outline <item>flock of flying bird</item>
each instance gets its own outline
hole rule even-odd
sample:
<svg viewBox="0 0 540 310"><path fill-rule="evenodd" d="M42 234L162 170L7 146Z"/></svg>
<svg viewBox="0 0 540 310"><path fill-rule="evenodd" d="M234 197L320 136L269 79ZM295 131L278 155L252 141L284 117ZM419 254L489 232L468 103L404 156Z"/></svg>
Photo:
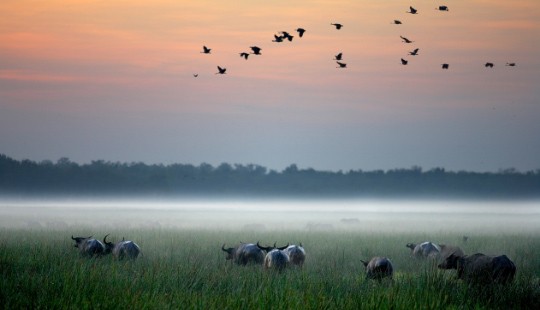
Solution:
<svg viewBox="0 0 540 310"><path fill-rule="evenodd" d="M435 8L435 10L446 12L450 11L449 10L448 6L443 5ZM418 10L411 6L410 6L408 11L405 12L414 15L418 14ZM405 37L400 35L400 37L404 43L409 44L415 42ZM419 51L419 48L417 48L412 51L408 52L408 55L413 56L417 56ZM487 68L493 68L494 64L491 62L486 62L484 66ZM444 63L440 65L443 67L441 68L446 70L450 68L448 63ZM401 58L401 64L404 65L408 65L408 60ZM395 20L394 19L393 24L399 25L403 23L399 20ZM510 63L506 63L506 66L510 66L512 67L516 66L516 63L512 62Z"/></svg>
<svg viewBox="0 0 540 310"><path fill-rule="evenodd" d="M286 31L282 31L277 34L274 34L274 39L272 42L280 43L286 41L292 41L294 37L293 35ZM247 60L250 55L261 55L261 48L257 46L250 46L251 53L245 52L245 51L238 54L246 60ZM343 62L343 53L341 52L334 56L333 60L335 60L338 66L335 68L347 68L347 64ZM227 69L225 67L217 66L218 71L214 74L226 74ZM449 12L449 7L442 5L435 8L435 10L446 12ZM414 15L418 14L418 10L411 6L410 5L409 10L405 12ZM296 31L301 39L306 31L304 28L297 28ZM420 48L416 48L412 51L408 52L408 56L417 56ZM337 23L331 23L330 25L334 26L337 31L343 28L343 24ZM206 54L211 54L211 49L204 45L201 53ZM409 44L415 42L401 35L400 37L404 43ZM486 62L484 66L487 68L494 68L494 63L490 62ZM506 66L512 67L516 66L516 62L507 62ZM403 23L399 20L395 20L391 23L399 26ZM408 60L401 58L401 65L408 65ZM449 69L449 63L442 63L442 69ZM198 74L193 74L194 77L198 77Z"/></svg>
<svg viewBox="0 0 540 310"><path fill-rule="evenodd" d="M271 41L279 43L286 41L284 40L292 41L294 37L293 35L286 31L280 31L280 35L274 34L274 40ZM239 53L240 57L243 57L246 61L250 55L262 55L261 52L262 48L255 46L250 46L252 53L244 52ZM211 54L212 49L207 47L208 46L203 46L201 53L206 54ZM214 74L226 74L227 69L217 65L218 72ZM297 28L295 32L298 32L299 37L303 37L306 30L302 28ZM334 24L338 30L343 26L339 24ZM198 74L194 74L193 77L198 77Z"/></svg>

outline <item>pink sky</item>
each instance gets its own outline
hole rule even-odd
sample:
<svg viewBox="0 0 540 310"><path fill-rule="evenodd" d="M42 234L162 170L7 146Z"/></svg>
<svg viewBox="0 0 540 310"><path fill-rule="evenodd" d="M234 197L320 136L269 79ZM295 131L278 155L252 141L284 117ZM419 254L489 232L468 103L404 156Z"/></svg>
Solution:
<svg viewBox="0 0 540 310"><path fill-rule="evenodd" d="M45 1L3 0L0 5L0 152L21 159L55 159L65 156L82 163L94 160L200 163L255 163L279 170L292 163L318 169L384 169L415 166L486 171L510 167L526 170L540 168L540 121L540 91L538 85L540 74L540 1L501 1L455 0L443 2L423 1L136 1ZM275 33L284 30L293 33L298 26L307 29L305 37L278 44L271 42ZM242 59L237 55L253 45L261 46L263 55ZM342 51L348 69L337 69L333 56ZM226 76L215 75L217 65L228 68ZM420 10L418 15L406 14L410 4ZM212 48L211 55L200 54L203 44ZM435 11L437 5L449 5L450 12ZM418 57L406 55L413 48L421 48ZM330 25L334 21L345 25L339 32ZM400 34L413 40L412 44L401 43ZM483 67L487 60L496 64L492 70ZM441 63L450 63L450 70L441 70ZM400 65L400 57L410 60L407 66ZM517 67L505 67L505 62L517 62ZM402 21L404 25L391 25L394 18Z"/></svg>

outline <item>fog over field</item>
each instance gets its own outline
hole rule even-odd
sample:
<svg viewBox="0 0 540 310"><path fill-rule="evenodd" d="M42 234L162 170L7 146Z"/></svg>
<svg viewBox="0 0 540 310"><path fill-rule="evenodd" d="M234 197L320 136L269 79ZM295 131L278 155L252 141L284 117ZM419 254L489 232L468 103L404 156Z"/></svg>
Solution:
<svg viewBox="0 0 540 310"><path fill-rule="evenodd" d="M114 229L129 230L146 228L227 230L264 231L280 230L327 231L339 230L401 232L436 232L445 231L467 234L482 233L540 233L540 201L502 201L498 202L468 201L447 201L425 200L420 201L380 200L267 201L245 200L240 201L196 200L130 200L126 199L112 200L33 200L15 199L0 201L0 227L4 228L73 230L73 234L81 234L98 230Z"/></svg>

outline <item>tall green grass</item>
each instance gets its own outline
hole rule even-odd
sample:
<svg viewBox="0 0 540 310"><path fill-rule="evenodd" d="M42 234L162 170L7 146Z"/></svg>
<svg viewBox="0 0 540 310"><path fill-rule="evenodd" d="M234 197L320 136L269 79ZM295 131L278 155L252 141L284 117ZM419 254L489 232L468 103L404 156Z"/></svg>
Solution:
<svg viewBox="0 0 540 310"><path fill-rule="evenodd" d="M81 231L80 235L93 234L101 238L106 233L111 233L111 239L120 239L125 235L139 244L144 252L137 261L116 261L110 256L92 259L80 257L70 238L72 231L32 230L5 230L0 230L0 305L2 309L72 308L83 309L185 308L208 309L388 309L481 309L540 309L540 236L528 235L494 235L472 236L469 242L462 244L460 235L442 232L433 235L364 233L349 231L327 232L281 231L252 232L193 230L140 230L127 233L119 230L111 232ZM459 245L468 253L507 254L516 264L518 271L514 284L504 286L471 287L456 279L453 272L437 270L431 263L413 260L405 243L428 240ZM255 242L259 240L265 244L303 243L308 256L304 268L291 268L281 273L265 271L261 266L238 266L224 260L224 254L220 249L222 243ZM361 260L376 256L388 256L394 264L395 275L393 280L377 281L366 280Z"/></svg>

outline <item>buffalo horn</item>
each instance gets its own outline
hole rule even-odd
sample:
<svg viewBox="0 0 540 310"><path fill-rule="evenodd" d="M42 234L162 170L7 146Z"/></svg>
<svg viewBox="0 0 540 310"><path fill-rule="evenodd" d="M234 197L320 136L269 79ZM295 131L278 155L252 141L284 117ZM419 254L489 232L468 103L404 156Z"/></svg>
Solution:
<svg viewBox="0 0 540 310"><path fill-rule="evenodd" d="M260 245L258 240L257 244L258 248L267 252L268 252L274 249L275 248L275 244L274 247L265 247Z"/></svg>
<svg viewBox="0 0 540 310"><path fill-rule="evenodd" d="M289 245L289 243L285 246L277 248L278 250L282 250L286 249Z"/></svg>
<svg viewBox="0 0 540 310"><path fill-rule="evenodd" d="M105 236L103 240L103 242L107 245L109 245L113 243L111 242L107 242L106 239L108 235L109 237L109 234L105 235Z"/></svg>
<svg viewBox="0 0 540 310"><path fill-rule="evenodd" d="M230 254L231 254L231 253L233 249L234 248L227 248L223 247L225 246L225 242L222 246L222 250Z"/></svg>

